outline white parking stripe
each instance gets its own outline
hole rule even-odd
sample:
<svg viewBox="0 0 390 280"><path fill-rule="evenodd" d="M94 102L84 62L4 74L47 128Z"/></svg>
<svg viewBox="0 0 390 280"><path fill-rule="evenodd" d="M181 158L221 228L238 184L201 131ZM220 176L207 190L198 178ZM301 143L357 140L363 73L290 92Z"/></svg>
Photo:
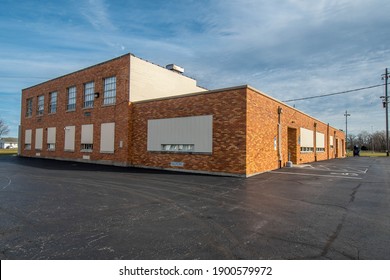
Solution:
<svg viewBox="0 0 390 280"><path fill-rule="evenodd" d="M284 174L293 175L301 175L306 176L323 177L340 178L349 179L360 180L363 178L351 177L347 175L343 176L331 175L311 174L305 173L299 173L287 172L269 171L268 173Z"/></svg>

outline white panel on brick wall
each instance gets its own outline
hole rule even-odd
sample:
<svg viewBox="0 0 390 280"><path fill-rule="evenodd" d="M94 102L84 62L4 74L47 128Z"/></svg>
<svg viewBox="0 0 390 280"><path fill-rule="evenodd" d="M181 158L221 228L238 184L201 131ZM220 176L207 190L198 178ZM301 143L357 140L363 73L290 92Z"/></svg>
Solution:
<svg viewBox="0 0 390 280"><path fill-rule="evenodd" d="M101 133L100 148L100 152L105 153L112 153L114 152L115 134L115 123L102 123L101 126Z"/></svg>
<svg viewBox="0 0 390 280"><path fill-rule="evenodd" d="M316 147L319 148L325 148L325 135L323 133L317 132L316 133Z"/></svg>
<svg viewBox="0 0 390 280"><path fill-rule="evenodd" d="M25 144L31 144L32 136L32 131L31 129L27 129L26 131L25 129Z"/></svg>
<svg viewBox="0 0 390 280"><path fill-rule="evenodd" d="M43 130L42 128L38 128L37 130L36 128L35 139L35 149L42 149L43 134Z"/></svg>
<svg viewBox="0 0 390 280"><path fill-rule="evenodd" d="M68 126L64 128L65 133L65 137L64 150L67 151L74 151L75 147L75 126Z"/></svg>
<svg viewBox="0 0 390 280"><path fill-rule="evenodd" d="M300 128L301 143L301 147L314 147L313 142L314 144L314 142L313 138L314 134L312 130L309 130L304 128Z"/></svg>
<svg viewBox="0 0 390 280"><path fill-rule="evenodd" d="M162 145L172 144L175 145L194 145L192 152L212 153L212 131L213 115L206 115L204 116L184 117L152 120L148 120L148 126L147 147L148 151L162 151Z"/></svg>
<svg viewBox="0 0 390 280"><path fill-rule="evenodd" d="M333 136L330 136L330 140L329 141L331 146L335 145L334 144L334 140Z"/></svg>
<svg viewBox="0 0 390 280"><path fill-rule="evenodd" d="M50 144L55 144L56 140L56 127L49 127L47 130L47 143Z"/></svg>
<svg viewBox="0 0 390 280"><path fill-rule="evenodd" d="M87 125L82 125L81 128L81 143L84 144L93 144L93 124L89 124Z"/></svg>

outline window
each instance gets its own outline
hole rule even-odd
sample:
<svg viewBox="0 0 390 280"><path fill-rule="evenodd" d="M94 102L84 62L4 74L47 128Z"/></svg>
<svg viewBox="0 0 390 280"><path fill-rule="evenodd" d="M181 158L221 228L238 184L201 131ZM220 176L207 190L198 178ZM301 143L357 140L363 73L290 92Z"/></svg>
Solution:
<svg viewBox="0 0 390 280"><path fill-rule="evenodd" d="M66 110L69 111L74 111L76 107L76 87L74 86L69 88L68 89L68 97Z"/></svg>
<svg viewBox="0 0 390 280"><path fill-rule="evenodd" d="M37 115L43 115L44 109L44 95L40 95L39 97L38 95L37 111Z"/></svg>
<svg viewBox="0 0 390 280"><path fill-rule="evenodd" d="M56 127L49 127L47 130L47 150L49 151L53 151L55 150L56 136Z"/></svg>
<svg viewBox="0 0 390 280"><path fill-rule="evenodd" d="M93 148L93 144L81 144L81 151L86 152L92 152Z"/></svg>
<svg viewBox="0 0 390 280"><path fill-rule="evenodd" d="M51 94L50 92L49 99L50 99L49 102L49 113L54 113L56 112L57 104L57 92L52 92Z"/></svg>
<svg viewBox="0 0 390 280"><path fill-rule="evenodd" d="M94 82L89 82L84 85L84 108L93 108L94 100Z"/></svg>
<svg viewBox="0 0 390 280"><path fill-rule="evenodd" d="M31 150L31 143L32 135L32 131L31 129L27 129L26 131L25 129L25 147L24 145L25 150Z"/></svg>
<svg viewBox="0 0 390 280"><path fill-rule="evenodd" d="M43 134L43 130L42 128L38 128L37 130L36 128L35 135L35 149L38 150L42 150Z"/></svg>
<svg viewBox="0 0 390 280"><path fill-rule="evenodd" d="M329 143L330 141L330 148L333 149L334 147L334 140L333 136L330 136Z"/></svg>
<svg viewBox="0 0 390 280"><path fill-rule="evenodd" d="M313 152L314 150L314 148L312 147L302 147L300 148L301 152Z"/></svg>
<svg viewBox="0 0 390 280"><path fill-rule="evenodd" d="M325 135L324 133L316 132L316 152L325 152Z"/></svg>
<svg viewBox="0 0 390 280"><path fill-rule="evenodd" d="M104 79L104 97L103 104L106 105L115 104L116 100L116 77L112 77Z"/></svg>
<svg viewBox="0 0 390 280"><path fill-rule="evenodd" d="M32 112L33 100L34 99L30 98L26 100L26 115L24 116L29 117L33 116L32 115Z"/></svg>
<svg viewBox="0 0 390 280"><path fill-rule="evenodd" d="M303 128L300 128L300 143L301 149L300 147L301 152L313 152L314 150L314 132L311 130Z"/></svg>
<svg viewBox="0 0 390 280"><path fill-rule="evenodd" d="M114 153L115 133L115 123L102 123L101 126L100 148L100 152L103 153Z"/></svg>
<svg viewBox="0 0 390 280"><path fill-rule="evenodd" d="M92 152L93 148L93 124L90 124L86 125L82 125L81 130L81 151L86 152Z"/></svg>
<svg viewBox="0 0 390 280"><path fill-rule="evenodd" d="M194 144L162 144L162 150L165 151L183 152L190 152L194 151Z"/></svg>

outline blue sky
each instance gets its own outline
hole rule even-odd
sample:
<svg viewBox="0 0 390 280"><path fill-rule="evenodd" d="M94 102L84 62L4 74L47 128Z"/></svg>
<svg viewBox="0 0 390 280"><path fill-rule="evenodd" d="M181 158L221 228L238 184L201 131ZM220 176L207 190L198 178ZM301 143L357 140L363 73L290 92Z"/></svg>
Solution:
<svg viewBox="0 0 390 280"><path fill-rule="evenodd" d="M278 1L254 0L200 0L196 1L176 0L149 1L128 0L26 1L2 0L0 12L0 118L4 119L11 129L9 136L17 136L17 127L20 121L20 97L22 89L44 81L130 52L139 57L163 66L167 64L174 63L185 68L185 74L198 80L198 85L212 89L248 84L278 99L283 100L330 93L381 84L381 75L386 67L390 67L390 1L386 0L282 0ZM287 103L337 128L345 129L345 109L352 115L348 119L348 131L356 134L363 130L370 132L385 129L385 113L379 97L384 94L383 86L371 89L337 96Z"/></svg>

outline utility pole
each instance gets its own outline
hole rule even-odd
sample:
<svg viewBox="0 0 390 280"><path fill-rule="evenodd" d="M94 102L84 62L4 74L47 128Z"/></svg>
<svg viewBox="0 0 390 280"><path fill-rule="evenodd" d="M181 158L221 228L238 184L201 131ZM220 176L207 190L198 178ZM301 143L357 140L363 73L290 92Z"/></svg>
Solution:
<svg viewBox="0 0 390 280"><path fill-rule="evenodd" d="M348 116L351 116L349 113L348 114L346 109L344 116L346 117L346 142L345 140L346 144L346 151L348 148L348 135L347 124L348 124L347 120Z"/></svg>
<svg viewBox="0 0 390 280"><path fill-rule="evenodd" d="M388 97L388 79L389 77L388 68L385 69L385 74L382 75L382 80L386 81L385 82L385 96L381 96L383 103L383 105L386 111L385 113L386 115L386 155L388 158L389 154L389 138L388 119Z"/></svg>

